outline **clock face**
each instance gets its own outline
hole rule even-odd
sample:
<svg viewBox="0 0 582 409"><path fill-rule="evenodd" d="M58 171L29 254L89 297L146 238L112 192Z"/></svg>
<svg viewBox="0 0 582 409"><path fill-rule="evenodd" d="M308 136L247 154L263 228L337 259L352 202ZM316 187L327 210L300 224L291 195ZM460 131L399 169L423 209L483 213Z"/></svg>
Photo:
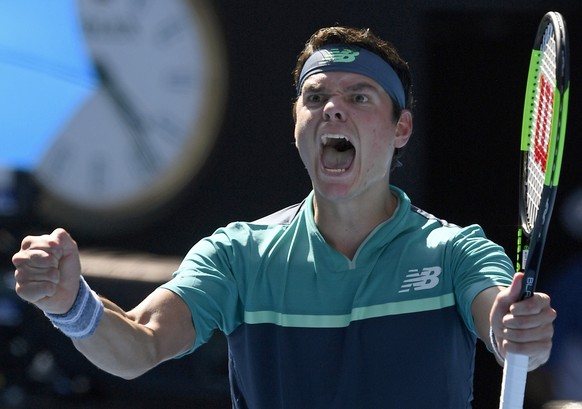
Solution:
<svg viewBox="0 0 582 409"><path fill-rule="evenodd" d="M78 109L47 150L34 173L42 191L42 210L49 219L71 223L90 228L89 219L101 218L95 229L109 218L114 221L133 220L172 199L193 177L205 160L216 136L226 81L225 66L220 35L201 0L78 0L78 10L87 50L93 62L97 85L92 94Z"/></svg>

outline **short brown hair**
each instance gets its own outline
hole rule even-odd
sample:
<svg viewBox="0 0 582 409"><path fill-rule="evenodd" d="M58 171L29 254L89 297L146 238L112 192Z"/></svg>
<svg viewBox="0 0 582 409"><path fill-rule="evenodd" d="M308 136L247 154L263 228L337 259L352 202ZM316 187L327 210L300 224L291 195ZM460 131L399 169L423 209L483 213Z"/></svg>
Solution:
<svg viewBox="0 0 582 409"><path fill-rule="evenodd" d="M297 61L296 66L293 72L294 84L297 88L301 71L307 59L318 49L327 44L343 44L356 45L366 49L378 55L392 66L403 85L406 98L406 106L401 108L411 109L413 101L412 94L412 84L410 71L407 63L401 58L396 49L391 43L381 39L372 33L368 28L361 29L339 26L334 27L329 27L320 29L314 33L306 43L304 48L299 55ZM398 104L394 103L395 110L394 115L396 120L400 115L400 108Z"/></svg>

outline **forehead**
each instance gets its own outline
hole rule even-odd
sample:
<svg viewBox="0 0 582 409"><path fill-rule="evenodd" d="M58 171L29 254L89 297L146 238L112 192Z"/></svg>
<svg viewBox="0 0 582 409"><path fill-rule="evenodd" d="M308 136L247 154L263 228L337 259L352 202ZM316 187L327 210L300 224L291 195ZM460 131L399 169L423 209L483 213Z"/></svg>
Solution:
<svg viewBox="0 0 582 409"><path fill-rule="evenodd" d="M303 85L303 91L308 90L333 90L337 89L342 90L364 90L373 91L387 95L382 87L373 79L364 75L356 73L336 71L329 71L327 72L313 74L306 79Z"/></svg>

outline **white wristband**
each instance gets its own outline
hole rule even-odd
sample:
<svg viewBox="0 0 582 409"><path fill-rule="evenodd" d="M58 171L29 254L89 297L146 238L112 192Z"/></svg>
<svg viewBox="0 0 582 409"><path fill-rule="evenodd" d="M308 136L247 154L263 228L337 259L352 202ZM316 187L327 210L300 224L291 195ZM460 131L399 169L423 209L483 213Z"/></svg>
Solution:
<svg viewBox="0 0 582 409"><path fill-rule="evenodd" d="M73 305L67 313L63 314L55 314L45 313L55 327L62 331L67 336L74 339L80 339L88 337L94 333L99 323L104 311L104 307L102 301L81 276L80 279L80 285L78 293Z"/></svg>
<svg viewBox="0 0 582 409"><path fill-rule="evenodd" d="M501 354L492 327L490 327L489 334L490 341L493 352L499 362L503 363L506 361L505 360Z"/></svg>

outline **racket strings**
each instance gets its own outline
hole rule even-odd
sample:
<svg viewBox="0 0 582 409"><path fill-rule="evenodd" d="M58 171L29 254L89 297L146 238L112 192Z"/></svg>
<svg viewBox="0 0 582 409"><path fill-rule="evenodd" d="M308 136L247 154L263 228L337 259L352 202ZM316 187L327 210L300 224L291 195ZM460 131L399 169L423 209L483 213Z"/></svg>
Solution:
<svg viewBox="0 0 582 409"><path fill-rule="evenodd" d="M545 31L540 49L541 53L540 66L532 115L532 126L530 130L530 139L526 170L527 174L526 193L526 204L527 230L531 232L539 210L544 186L546 170L550 148L550 142L552 126L552 119L556 81L556 57L557 49L553 27L550 23Z"/></svg>
<svg viewBox="0 0 582 409"><path fill-rule="evenodd" d="M537 217L541 201L542 193L544 185L544 173L536 162L532 160L528 160L526 194L526 205L527 227L526 231L529 233L533 230L533 225Z"/></svg>

